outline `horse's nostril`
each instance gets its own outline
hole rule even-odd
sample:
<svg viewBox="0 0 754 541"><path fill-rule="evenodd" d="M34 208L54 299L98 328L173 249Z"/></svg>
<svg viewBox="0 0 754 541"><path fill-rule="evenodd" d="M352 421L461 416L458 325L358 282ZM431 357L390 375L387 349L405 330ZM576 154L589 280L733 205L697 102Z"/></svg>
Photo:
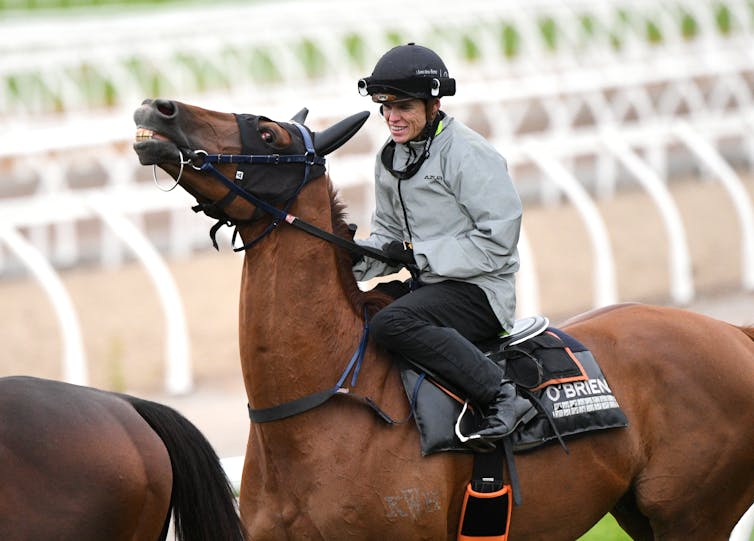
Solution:
<svg viewBox="0 0 754 541"><path fill-rule="evenodd" d="M172 101L166 100L156 100L155 105L159 113L160 113L166 117L172 117L176 114L177 110L176 106Z"/></svg>

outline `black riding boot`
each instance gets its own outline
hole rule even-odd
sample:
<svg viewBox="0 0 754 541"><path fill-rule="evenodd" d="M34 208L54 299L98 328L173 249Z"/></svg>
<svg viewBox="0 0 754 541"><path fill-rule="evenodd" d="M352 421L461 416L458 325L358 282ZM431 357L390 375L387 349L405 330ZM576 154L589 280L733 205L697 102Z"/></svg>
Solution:
<svg viewBox="0 0 754 541"><path fill-rule="evenodd" d="M482 449L486 448L490 449L494 447L496 442L512 433L522 421L529 421L535 412L530 401L516 394L515 385L509 380L503 380L497 394L486 409L486 417L482 420L478 429L468 436L470 446Z"/></svg>

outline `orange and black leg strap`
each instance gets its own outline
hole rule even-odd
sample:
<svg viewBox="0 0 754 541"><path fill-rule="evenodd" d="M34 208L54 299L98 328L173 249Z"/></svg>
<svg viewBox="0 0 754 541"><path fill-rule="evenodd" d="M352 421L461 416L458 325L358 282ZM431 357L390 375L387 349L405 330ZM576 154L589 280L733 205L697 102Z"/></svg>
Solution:
<svg viewBox="0 0 754 541"><path fill-rule="evenodd" d="M504 483L503 475L504 465L504 452L502 446L498 445L495 451L490 453L475 453L472 480L467 486L462 507L457 541L507 541L513 501L511 486Z"/></svg>

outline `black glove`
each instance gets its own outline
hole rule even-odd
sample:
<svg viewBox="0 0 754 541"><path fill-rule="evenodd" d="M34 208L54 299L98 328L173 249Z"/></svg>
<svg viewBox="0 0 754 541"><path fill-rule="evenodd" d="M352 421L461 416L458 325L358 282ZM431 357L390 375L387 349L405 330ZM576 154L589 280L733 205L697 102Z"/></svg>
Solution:
<svg viewBox="0 0 754 541"><path fill-rule="evenodd" d="M349 251L352 266L353 266L360 262L364 259L364 257L363 253L353 251Z"/></svg>
<svg viewBox="0 0 754 541"><path fill-rule="evenodd" d="M353 251L349 250L349 254L351 258L352 267L358 263L363 260L363 253L359 251ZM350 240L354 239L357 228L357 224L353 223L348 223L347 227Z"/></svg>
<svg viewBox="0 0 754 541"><path fill-rule="evenodd" d="M387 257L403 265L416 265L413 251L409 244L396 240L385 244L381 247Z"/></svg>

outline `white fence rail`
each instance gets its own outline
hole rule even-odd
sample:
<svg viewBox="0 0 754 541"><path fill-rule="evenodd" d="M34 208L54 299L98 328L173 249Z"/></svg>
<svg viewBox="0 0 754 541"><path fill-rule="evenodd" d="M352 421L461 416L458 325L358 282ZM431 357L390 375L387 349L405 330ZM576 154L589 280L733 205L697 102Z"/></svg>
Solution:
<svg viewBox="0 0 754 541"><path fill-rule="evenodd" d="M50 299L59 324L63 341L62 350L63 380L80 385L85 385L89 382L80 327L77 315L72 302L62 282L46 257L14 229L0 223L0 238L24 263L43 288Z"/></svg>

